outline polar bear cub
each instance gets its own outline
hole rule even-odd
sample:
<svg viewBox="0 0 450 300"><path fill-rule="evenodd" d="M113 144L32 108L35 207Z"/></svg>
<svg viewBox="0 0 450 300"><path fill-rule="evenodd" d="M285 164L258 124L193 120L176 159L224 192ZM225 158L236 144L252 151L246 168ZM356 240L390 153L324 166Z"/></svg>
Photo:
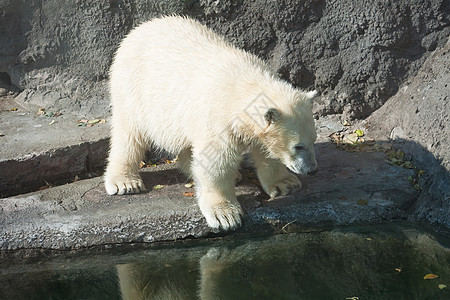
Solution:
<svg viewBox="0 0 450 300"><path fill-rule="evenodd" d="M105 177L105 187L108 194L130 194L144 191L145 187L138 171L138 166L148 148L154 146L165 150L178 156L181 170L196 181L196 193L200 209L210 227L227 230L235 228L241 224L243 211L235 195L234 183L244 153L249 153L253 159L259 180L264 191L272 197L291 193L301 188L301 181L286 169L298 174L308 174L316 171L317 167L313 145L316 139L315 127L312 112L312 101L317 92L304 92L277 78L263 61L253 55L238 49L224 39L196 21L185 17L171 16L152 20L137 27L123 40L115 56L110 73L110 86L112 109L110 152Z"/></svg>

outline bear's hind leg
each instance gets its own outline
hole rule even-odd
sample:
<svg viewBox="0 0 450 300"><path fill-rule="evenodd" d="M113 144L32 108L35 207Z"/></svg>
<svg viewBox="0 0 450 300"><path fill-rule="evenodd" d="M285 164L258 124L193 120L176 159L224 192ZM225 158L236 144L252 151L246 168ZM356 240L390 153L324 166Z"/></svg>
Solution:
<svg viewBox="0 0 450 300"><path fill-rule="evenodd" d="M135 133L119 128L118 129L113 127L111 138L111 147L105 174L105 188L108 194L112 195L116 194L120 195L138 193L146 190L143 182L139 174L139 163L144 157L146 148L143 140Z"/></svg>
<svg viewBox="0 0 450 300"><path fill-rule="evenodd" d="M180 171L186 176L188 180L192 180L191 164L192 162L192 151L190 147L183 149L178 155L178 162Z"/></svg>

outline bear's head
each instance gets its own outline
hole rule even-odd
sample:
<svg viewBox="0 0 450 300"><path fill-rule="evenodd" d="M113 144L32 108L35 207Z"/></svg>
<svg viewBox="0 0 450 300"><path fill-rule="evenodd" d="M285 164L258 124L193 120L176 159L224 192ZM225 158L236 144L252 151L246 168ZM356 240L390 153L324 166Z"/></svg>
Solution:
<svg viewBox="0 0 450 300"><path fill-rule="evenodd" d="M318 168L313 145L317 137L314 120L312 112L312 100L318 95L316 91L306 93L298 91L295 96L294 103L287 109L269 108L265 111L264 118L266 125L260 137L260 142L266 147L268 156L279 160L289 169L297 174L314 174Z"/></svg>

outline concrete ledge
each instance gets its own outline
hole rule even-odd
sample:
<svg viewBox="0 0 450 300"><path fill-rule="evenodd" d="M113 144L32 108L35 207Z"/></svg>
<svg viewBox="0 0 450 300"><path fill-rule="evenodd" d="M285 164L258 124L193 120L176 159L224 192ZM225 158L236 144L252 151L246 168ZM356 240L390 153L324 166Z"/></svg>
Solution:
<svg viewBox="0 0 450 300"><path fill-rule="evenodd" d="M147 169L141 174L148 189L159 184L165 187L143 194L124 196L108 196L104 190L102 178L89 179L24 195L0 199L0 250L31 249L74 249L105 244L164 241L195 237L211 236L210 231L198 208L195 198L182 196L183 192L194 190L184 187L185 180L175 168L175 163ZM417 198L418 194L407 179L414 171L390 165L385 162L386 155L382 152L348 152L337 149L333 144L324 142L317 145L318 159L321 170L314 176L301 178L304 185L302 190L288 197L278 197L268 203L268 197L256 185L251 183L246 174L248 170L244 170L244 182L236 188L238 199L245 209L244 225L239 232L268 232L289 231L299 226L337 225L377 223L407 218L405 211Z"/></svg>
<svg viewBox="0 0 450 300"><path fill-rule="evenodd" d="M107 155L109 130L108 124L97 124L91 127L77 127L78 121L82 117L71 114L63 114L57 117L53 116L36 115L40 108L22 103L11 97L0 97L0 197L5 197L32 191L48 184L55 185L73 181L76 175L81 177L103 169L105 160ZM46 112L54 116L54 112Z"/></svg>

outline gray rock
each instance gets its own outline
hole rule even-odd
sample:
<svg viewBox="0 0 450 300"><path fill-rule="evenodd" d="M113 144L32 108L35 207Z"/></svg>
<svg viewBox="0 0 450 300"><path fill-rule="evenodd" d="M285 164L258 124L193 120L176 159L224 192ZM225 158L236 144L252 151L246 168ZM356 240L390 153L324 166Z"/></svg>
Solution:
<svg viewBox="0 0 450 300"><path fill-rule="evenodd" d="M398 147L412 156L418 168L426 171L421 180L423 190L414 209L419 218L448 227L450 227L450 108L449 100L450 94L449 84L450 80L450 39L445 46L435 50L414 77L410 78L400 89L401 90L381 108L368 118L371 134L384 139L390 136Z"/></svg>

